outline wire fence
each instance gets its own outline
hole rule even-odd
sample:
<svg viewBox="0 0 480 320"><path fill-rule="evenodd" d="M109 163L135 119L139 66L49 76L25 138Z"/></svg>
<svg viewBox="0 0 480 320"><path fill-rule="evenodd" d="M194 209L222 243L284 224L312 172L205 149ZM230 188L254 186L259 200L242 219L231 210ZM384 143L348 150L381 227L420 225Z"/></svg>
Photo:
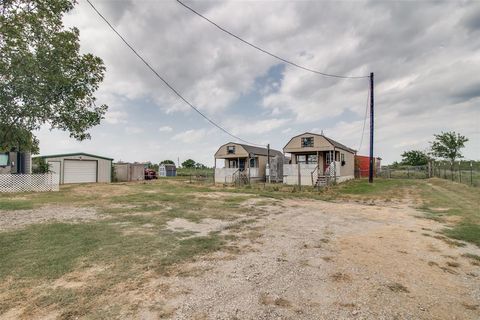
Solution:
<svg viewBox="0 0 480 320"><path fill-rule="evenodd" d="M174 179L187 181L191 183L195 183L214 184L214 173L213 169L209 168L199 169L201 168L177 168L177 175Z"/></svg>
<svg viewBox="0 0 480 320"><path fill-rule="evenodd" d="M375 176L391 179L399 178L400 179L426 179L434 177L450 180L456 182L465 184L476 187L480 187L480 169L467 163L453 166L443 163L431 163L430 165L420 166L384 166Z"/></svg>

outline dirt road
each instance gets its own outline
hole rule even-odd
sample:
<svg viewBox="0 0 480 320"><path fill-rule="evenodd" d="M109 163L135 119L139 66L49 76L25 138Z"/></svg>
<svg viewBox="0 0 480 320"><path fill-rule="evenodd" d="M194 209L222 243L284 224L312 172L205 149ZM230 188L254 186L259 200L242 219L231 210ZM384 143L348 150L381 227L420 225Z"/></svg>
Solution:
<svg viewBox="0 0 480 320"><path fill-rule="evenodd" d="M372 206L354 203L338 204L319 201L285 200L280 205L267 207L264 215L255 224L233 232L244 239L239 243L240 252L233 255L229 252L218 252L182 267L178 275L154 280L144 289L142 318L148 319L160 316L177 319L480 319L480 265L462 254L468 253L480 255L479 248L469 245L461 247L435 233L445 226L434 221L419 218L420 213L406 205ZM252 237L252 229L256 232Z"/></svg>

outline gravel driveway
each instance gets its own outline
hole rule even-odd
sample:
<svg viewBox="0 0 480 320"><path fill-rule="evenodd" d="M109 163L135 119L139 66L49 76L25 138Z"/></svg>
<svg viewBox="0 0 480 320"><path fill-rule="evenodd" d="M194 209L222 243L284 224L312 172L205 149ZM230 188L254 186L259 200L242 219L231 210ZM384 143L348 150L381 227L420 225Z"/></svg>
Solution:
<svg viewBox="0 0 480 320"><path fill-rule="evenodd" d="M153 301L145 300L145 306L151 303L163 305L161 313L145 308L142 314L143 319L156 318L161 315L175 319L480 319L480 267L461 254L466 253L480 254L479 248L473 246L457 247L443 241L435 232L444 226L436 222L419 218L419 213L405 205L386 207L352 204L340 204L317 201L288 200L282 202L282 213L278 214L279 207L264 215L254 227L261 237L242 240L245 245L238 255L220 252L185 266L185 270L205 270L191 275L174 276L155 280L151 285L152 290L161 283L167 290L150 296Z"/></svg>

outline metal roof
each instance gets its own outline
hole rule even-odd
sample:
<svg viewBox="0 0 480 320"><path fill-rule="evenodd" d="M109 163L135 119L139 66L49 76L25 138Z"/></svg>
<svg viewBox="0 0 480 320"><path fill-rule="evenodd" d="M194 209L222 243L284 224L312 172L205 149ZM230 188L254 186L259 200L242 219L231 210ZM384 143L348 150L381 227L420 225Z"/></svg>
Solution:
<svg viewBox="0 0 480 320"><path fill-rule="evenodd" d="M113 161L113 158L110 158L96 155L87 153L79 152L77 153L58 154L50 155L46 155L36 156L33 158L52 158L61 157L76 156L80 155L93 157L108 160Z"/></svg>
<svg viewBox="0 0 480 320"><path fill-rule="evenodd" d="M223 145L222 146L233 144L238 145L244 148L249 154L262 155L267 156L268 152L267 148L258 147L245 144L238 143L232 142L230 142ZM280 151L274 149L270 149L270 156L282 156L283 158L283 153Z"/></svg>

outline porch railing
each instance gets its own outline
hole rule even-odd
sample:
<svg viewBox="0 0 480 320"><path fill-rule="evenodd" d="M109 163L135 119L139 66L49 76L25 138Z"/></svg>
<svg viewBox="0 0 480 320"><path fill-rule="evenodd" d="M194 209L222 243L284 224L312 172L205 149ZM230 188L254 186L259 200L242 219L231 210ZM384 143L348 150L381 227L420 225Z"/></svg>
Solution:
<svg viewBox="0 0 480 320"><path fill-rule="evenodd" d="M311 176L312 186L315 186L316 182L316 181L318 178L318 172L319 168L317 165L314 170L311 172ZM314 179L314 176L316 172L316 179Z"/></svg>

